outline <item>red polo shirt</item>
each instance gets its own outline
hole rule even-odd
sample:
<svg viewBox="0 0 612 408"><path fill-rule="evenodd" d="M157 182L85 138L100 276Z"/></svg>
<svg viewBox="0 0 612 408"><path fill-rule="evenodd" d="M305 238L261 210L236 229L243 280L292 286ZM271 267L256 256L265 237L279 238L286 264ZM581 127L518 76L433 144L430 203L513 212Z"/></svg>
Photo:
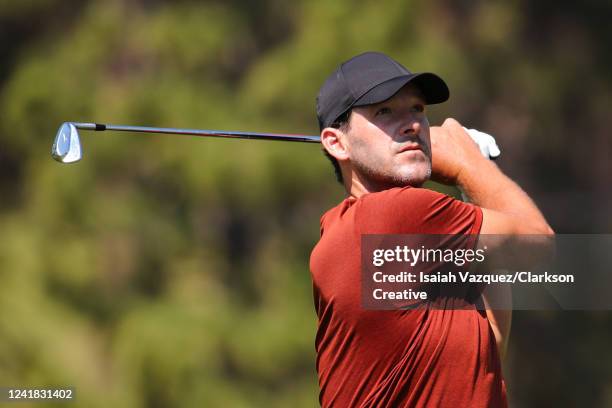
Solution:
<svg viewBox="0 0 612 408"><path fill-rule="evenodd" d="M462 310L433 310L425 308L414 310L365 311L361 304L361 264L360 247L362 234L478 234L482 223L482 212L478 207L426 189L406 187L367 194L357 199L349 197L323 215L321 222L321 238L311 254L310 265L313 283L315 305L319 323L316 339L317 362L320 390L320 402L323 407L507 407L507 400L495 338L484 311L474 309Z"/></svg>

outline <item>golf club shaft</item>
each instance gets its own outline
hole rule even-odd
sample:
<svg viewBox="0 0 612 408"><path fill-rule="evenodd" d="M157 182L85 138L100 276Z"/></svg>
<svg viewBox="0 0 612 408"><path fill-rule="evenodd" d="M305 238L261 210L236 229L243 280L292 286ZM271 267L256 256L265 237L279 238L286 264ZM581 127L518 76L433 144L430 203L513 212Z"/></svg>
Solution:
<svg viewBox="0 0 612 408"><path fill-rule="evenodd" d="M106 124L69 122L78 129L97 131L103 131L107 130L116 131L149 133L174 134L208 137L217 137L243 139L271 140L316 143L320 142L320 136L288 134L264 133L244 132L211 130L168 128L133 126Z"/></svg>

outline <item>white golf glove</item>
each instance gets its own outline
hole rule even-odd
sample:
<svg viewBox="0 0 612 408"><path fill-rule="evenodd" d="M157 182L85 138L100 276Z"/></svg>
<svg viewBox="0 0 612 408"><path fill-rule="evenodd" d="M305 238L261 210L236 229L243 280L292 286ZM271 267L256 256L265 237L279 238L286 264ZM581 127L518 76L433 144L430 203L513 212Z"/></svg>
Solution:
<svg viewBox="0 0 612 408"><path fill-rule="evenodd" d="M501 152L493 136L475 129L468 129L464 127L464 128L473 140L478 146L481 152L484 157L490 159L494 159L500 156Z"/></svg>
<svg viewBox="0 0 612 408"><path fill-rule="evenodd" d="M488 159L493 160L500 156L501 152L493 136L475 129L468 129L464 127L466 131L472 139L478 146L483 156ZM458 187L464 202L469 202L469 198L461 188L462 187Z"/></svg>

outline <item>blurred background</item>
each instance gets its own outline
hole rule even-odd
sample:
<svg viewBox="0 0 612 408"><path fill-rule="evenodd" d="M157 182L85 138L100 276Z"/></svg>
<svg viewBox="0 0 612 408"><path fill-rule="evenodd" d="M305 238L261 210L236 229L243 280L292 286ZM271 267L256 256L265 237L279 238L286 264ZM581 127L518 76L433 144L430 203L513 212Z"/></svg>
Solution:
<svg viewBox="0 0 612 408"><path fill-rule="evenodd" d="M611 233L612 177L610 130L612 5L609 1L353 1L301 1L0 0L0 386L74 386L79 407L313 407L318 399L314 346L316 323L308 265L310 251L318 239L320 215L343 198L344 191L317 145L130 134L81 132L85 160L75 165L62 165L50 159L50 145L61 122L76 121L191 128L318 134L314 105L319 86L339 62L366 50L385 51L414 71L434 71L447 80L451 90L450 102L428 109L432 125L448 116L495 135L504 153L498 165L530 193L558 233ZM511 407L569 406L612 407L612 315L608 312L515 312L506 374Z"/></svg>

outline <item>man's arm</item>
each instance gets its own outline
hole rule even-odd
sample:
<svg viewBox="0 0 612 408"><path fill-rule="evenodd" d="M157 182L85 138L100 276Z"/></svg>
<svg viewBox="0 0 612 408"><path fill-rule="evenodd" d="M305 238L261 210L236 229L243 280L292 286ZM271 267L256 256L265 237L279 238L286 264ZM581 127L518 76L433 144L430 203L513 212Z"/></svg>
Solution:
<svg viewBox="0 0 612 408"><path fill-rule="evenodd" d="M554 233L542 214L526 193L500 170L495 163L484 158L463 127L455 119L447 119L441 127L431 127L431 133L433 162L432 169L432 179L447 184L456 185L462 189L469 198L471 202L483 209L483 223L480 234L507 234L511 235L530 234L540 234L549 235Z"/></svg>
<svg viewBox="0 0 612 408"><path fill-rule="evenodd" d="M541 212L525 192L499 169L495 163L484 158L463 127L455 119L447 119L441 127L431 127L431 137L433 161L432 166L432 180L460 187L473 204L480 206L484 215L480 234L495 234L512 237L529 234L550 236L554 234ZM505 354L511 325L511 310L493 310L487 306L487 315L495 335L501 357ZM489 296L511 296L508 292L502 293L489 293ZM485 304L489 304L485 296Z"/></svg>

